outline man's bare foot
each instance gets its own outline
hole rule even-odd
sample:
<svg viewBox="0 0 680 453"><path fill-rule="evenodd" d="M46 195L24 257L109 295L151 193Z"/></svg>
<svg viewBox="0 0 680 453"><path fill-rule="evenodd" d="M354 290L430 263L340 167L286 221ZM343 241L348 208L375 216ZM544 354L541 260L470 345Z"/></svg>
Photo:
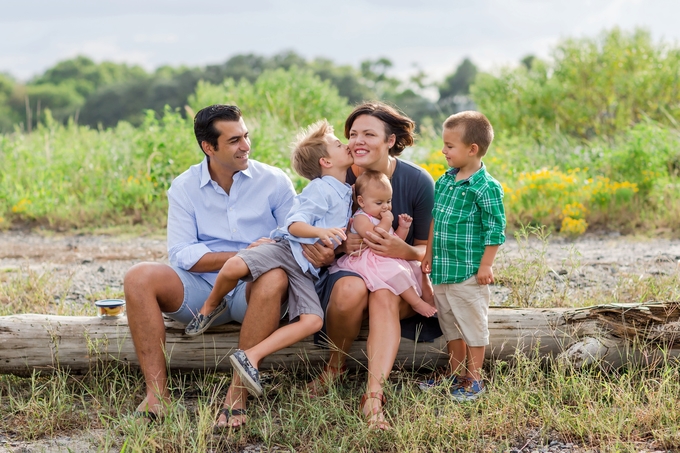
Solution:
<svg viewBox="0 0 680 453"><path fill-rule="evenodd" d="M135 412L135 416L139 423L146 424L160 420L167 414L169 406L171 402L169 398L165 398L159 401L156 397L151 398L147 396L138 406Z"/></svg>
<svg viewBox="0 0 680 453"><path fill-rule="evenodd" d="M220 410L218 420L214 427L214 430L222 430L226 428L239 428L247 423L246 408L225 407Z"/></svg>

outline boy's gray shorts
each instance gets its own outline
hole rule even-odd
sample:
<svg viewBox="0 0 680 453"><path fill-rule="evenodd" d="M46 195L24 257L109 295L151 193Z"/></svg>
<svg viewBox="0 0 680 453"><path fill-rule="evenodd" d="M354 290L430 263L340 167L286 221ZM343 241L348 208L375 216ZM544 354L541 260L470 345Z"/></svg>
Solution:
<svg viewBox="0 0 680 453"><path fill-rule="evenodd" d="M315 288L313 276L307 272L303 273L293 254L288 240L283 239L278 242L263 244L253 248L242 250L235 255L244 260L250 271L250 276L242 279L246 281L254 281L263 274L273 269L280 268L286 272L289 281L288 296L288 307L289 317L291 321L303 314L314 314L323 319L324 315Z"/></svg>

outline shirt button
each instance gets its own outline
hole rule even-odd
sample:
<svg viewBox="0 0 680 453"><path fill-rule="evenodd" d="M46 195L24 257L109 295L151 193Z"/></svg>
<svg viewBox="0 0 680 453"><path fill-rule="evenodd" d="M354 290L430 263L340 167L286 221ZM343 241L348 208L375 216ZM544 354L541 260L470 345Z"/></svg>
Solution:
<svg viewBox="0 0 680 453"><path fill-rule="evenodd" d="M233 228L232 232L236 232L238 230L234 229Z"/></svg>
<svg viewBox="0 0 680 453"><path fill-rule="evenodd" d="M231 207L230 206L229 211L233 211L233 207Z"/></svg>
<svg viewBox="0 0 680 453"><path fill-rule="evenodd" d="M466 192L463 191L462 194L464 196Z"/></svg>
<svg viewBox="0 0 680 453"><path fill-rule="evenodd" d="M450 185L449 190L452 190L453 188L453 186L451 186Z"/></svg>

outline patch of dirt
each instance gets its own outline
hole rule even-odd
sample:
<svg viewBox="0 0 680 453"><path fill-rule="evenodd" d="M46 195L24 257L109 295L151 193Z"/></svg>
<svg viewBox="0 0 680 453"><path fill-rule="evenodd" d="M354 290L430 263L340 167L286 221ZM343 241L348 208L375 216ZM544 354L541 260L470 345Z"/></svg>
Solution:
<svg viewBox="0 0 680 453"><path fill-rule="evenodd" d="M39 275L48 274L52 282L70 282L65 297L66 301L81 303L90 303L93 295L108 293L122 293L124 273L134 264L143 261L152 261L167 262L166 240L162 238L140 237L125 237L82 235L42 235L34 233L11 231L0 232L0 270L9 275L14 271L32 271Z"/></svg>
<svg viewBox="0 0 680 453"><path fill-rule="evenodd" d="M9 272L22 269L30 269L40 274L48 272L55 281L70 281L70 286L65 297L67 301L82 303L90 302L94 294L122 292L122 282L126 271L134 264L143 261L167 262L166 239L157 237L125 237L85 235L44 235L20 231L0 231L0 271ZM558 237L550 239L545 247L545 262L556 278L569 274L570 284L579 287L597 286L603 289L615 286L623 274L640 276L669 275L680 270L680 239L633 239L616 235L587 235L574 241L569 241ZM514 239L510 237L501 249L496 267L512 264L516 260L526 258L527 254L535 258L544 247L538 240L530 240L528 247L520 247ZM493 304L501 304L508 296L508 291L496 286L493 296Z"/></svg>

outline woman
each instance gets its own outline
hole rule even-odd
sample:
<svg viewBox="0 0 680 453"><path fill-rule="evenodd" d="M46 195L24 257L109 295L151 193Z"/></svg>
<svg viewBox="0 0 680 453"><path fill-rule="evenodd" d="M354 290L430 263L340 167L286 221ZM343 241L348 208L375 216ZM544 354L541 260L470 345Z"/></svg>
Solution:
<svg viewBox="0 0 680 453"><path fill-rule="evenodd" d="M412 120L386 104L375 102L358 105L349 116L345 124L345 133L354 158L354 165L348 170L347 183L353 184L357 176L366 170L380 171L389 178L393 188L392 202L396 229L399 214L406 213L413 217L413 224L405 241L383 230L380 234L369 233L370 240L366 238L363 243L379 255L418 261L423 259L430 225L434 194L434 183L432 177L420 167L397 158L407 146L412 145L414 140L414 124ZM362 397L361 409L371 427L382 429L390 428L383 414L384 397L383 384L393 366L400 342L401 330L400 320L415 315L409 304L385 288L369 294L363 281L357 274L342 271L327 276L320 293L321 301L326 310L326 334L332 345L328 364L320 376L309 384L310 391L317 393L343 372L347 353L360 330L363 318L369 316L369 335L367 340L368 376L367 391ZM317 246L306 250L310 260L329 263L329 251ZM359 249L361 237L349 234L345 246L345 252L350 253Z"/></svg>

